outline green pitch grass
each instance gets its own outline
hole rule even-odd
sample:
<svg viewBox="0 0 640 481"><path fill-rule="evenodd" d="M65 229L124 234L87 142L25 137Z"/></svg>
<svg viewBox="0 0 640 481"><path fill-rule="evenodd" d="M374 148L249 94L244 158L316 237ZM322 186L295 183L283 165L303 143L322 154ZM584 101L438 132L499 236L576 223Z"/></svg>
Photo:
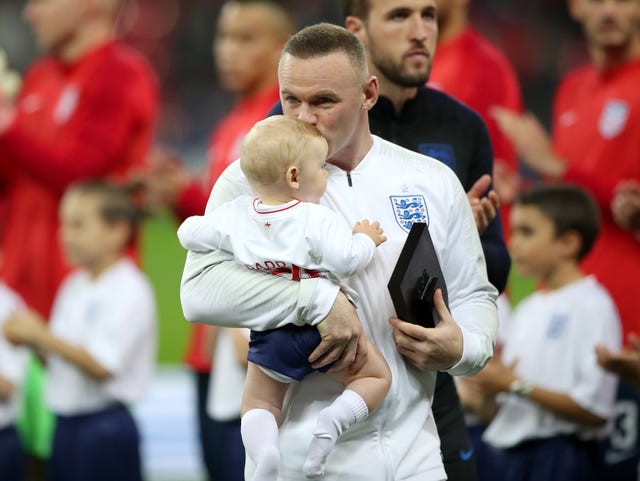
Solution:
<svg viewBox="0 0 640 481"><path fill-rule="evenodd" d="M155 292L158 311L158 363L176 363L181 362L186 348L190 326L183 316L179 300L179 292L180 280L184 264L186 253L179 244L176 236L177 224L175 219L169 214L161 214L147 220L143 226L142 245L142 265L151 282Z"/></svg>

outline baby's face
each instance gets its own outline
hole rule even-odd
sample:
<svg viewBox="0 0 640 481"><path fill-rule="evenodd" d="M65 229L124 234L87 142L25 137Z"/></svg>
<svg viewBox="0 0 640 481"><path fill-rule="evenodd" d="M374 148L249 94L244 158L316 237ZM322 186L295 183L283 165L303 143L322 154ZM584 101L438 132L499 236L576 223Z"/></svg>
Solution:
<svg viewBox="0 0 640 481"><path fill-rule="evenodd" d="M298 195L298 199L306 202L319 203L320 199L326 190L328 173L326 167L326 160L328 153L328 144L323 138L319 138L311 143L301 166L298 180L300 185Z"/></svg>

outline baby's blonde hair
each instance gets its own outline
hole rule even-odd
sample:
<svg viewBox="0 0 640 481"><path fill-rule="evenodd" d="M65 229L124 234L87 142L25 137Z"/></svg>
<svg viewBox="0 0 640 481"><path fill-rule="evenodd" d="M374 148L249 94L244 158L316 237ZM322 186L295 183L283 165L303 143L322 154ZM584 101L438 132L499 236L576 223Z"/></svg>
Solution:
<svg viewBox="0 0 640 481"><path fill-rule="evenodd" d="M255 124L243 140L240 153L240 165L243 172L252 185L270 185L284 179L284 174L290 166L294 165L300 169L310 144L318 140L326 141L317 129L310 124L293 118L278 115L270 117Z"/></svg>

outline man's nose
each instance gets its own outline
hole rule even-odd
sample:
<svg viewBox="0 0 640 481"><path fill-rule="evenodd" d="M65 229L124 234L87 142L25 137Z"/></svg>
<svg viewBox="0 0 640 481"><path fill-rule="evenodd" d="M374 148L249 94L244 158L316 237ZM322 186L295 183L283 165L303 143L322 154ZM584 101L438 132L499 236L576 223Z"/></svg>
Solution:
<svg viewBox="0 0 640 481"><path fill-rule="evenodd" d="M305 122L315 126L318 121L318 117L314 110L309 106L303 104L298 110L297 115L297 119Z"/></svg>

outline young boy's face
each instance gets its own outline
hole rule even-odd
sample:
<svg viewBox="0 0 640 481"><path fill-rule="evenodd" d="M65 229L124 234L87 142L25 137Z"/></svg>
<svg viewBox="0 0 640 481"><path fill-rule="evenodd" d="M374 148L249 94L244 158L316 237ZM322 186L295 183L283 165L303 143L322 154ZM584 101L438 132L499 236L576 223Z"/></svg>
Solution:
<svg viewBox="0 0 640 481"><path fill-rule="evenodd" d="M511 211L511 232L509 244L509 248L513 263L521 275L534 277L538 279L545 279L560 262L562 254L560 238L556 235L555 227L551 219L542 212L538 207L531 205L514 205Z"/></svg>
<svg viewBox="0 0 640 481"><path fill-rule="evenodd" d="M60 209L60 239L68 261L75 265L85 267L90 269L102 264L103 260L112 256L121 248L121 242L117 227L112 226L105 222L100 213L101 201L99 196L71 191L63 197Z"/></svg>
<svg viewBox="0 0 640 481"><path fill-rule="evenodd" d="M328 144L324 139L319 138L311 143L306 156L302 163L298 176L299 188L297 199L307 202L319 203L320 199L326 190L328 173L326 169L326 160L328 152Z"/></svg>

